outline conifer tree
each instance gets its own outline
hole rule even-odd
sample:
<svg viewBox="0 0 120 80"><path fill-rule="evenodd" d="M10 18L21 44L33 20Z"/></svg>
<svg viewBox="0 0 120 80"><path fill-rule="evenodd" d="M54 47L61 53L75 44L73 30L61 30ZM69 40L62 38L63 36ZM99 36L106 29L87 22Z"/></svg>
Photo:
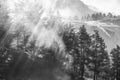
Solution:
<svg viewBox="0 0 120 80"><path fill-rule="evenodd" d="M104 74L105 72L104 73L105 69L107 69L109 66L109 58L108 54L106 50L106 46L103 39L102 40L102 36L101 38L98 32L99 31L95 31L95 35L94 33L91 37L91 44L89 53L88 58L88 65L89 71L90 69L93 73L93 80L97 80L97 79L100 74Z"/></svg>
<svg viewBox="0 0 120 80"><path fill-rule="evenodd" d="M67 50L69 53L70 54L73 56L73 60L72 67L73 71L72 76L72 80L84 80L85 68L86 56L88 52L90 44L90 37L87 32L85 27L83 26L81 27L80 28L78 32L76 32L73 28L68 35L67 33L67 36L64 36L64 39L63 37Z"/></svg>
<svg viewBox="0 0 120 80"><path fill-rule="evenodd" d="M114 73L113 77L114 75L114 80L120 80L120 46L117 45L117 47L113 49L112 49L111 53L112 57L112 61L113 61L112 65L113 75Z"/></svg>

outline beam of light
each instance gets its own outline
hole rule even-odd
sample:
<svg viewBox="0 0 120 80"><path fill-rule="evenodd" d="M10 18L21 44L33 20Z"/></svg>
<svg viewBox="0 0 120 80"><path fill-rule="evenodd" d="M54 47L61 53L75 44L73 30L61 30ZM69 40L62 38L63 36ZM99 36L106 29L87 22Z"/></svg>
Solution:
<svg viewBox="0 0 120 80"><path fill-rule="evenodd" d="M107 36L111 37L111 35L107 32L105 28L118 28L120 26L116 25L112 24L113 23L109 24L98 21L85 21L84 23L90 26L95 26L99 29L103 31Z"/></svg>
<svg viewBox="0 0 120 80"><path fill-rule="evenodd" d="M29 41L36 41L36 43L35 43L37 47L42 47L44 46L46 48L61 48L58 50L63 51L64 51L64 44L62 40L62 37L58 34L61 33L62 33L63 28L61 24L63 24L60 19L60 17L57 17L58 10L56 8L56 2L57 0L26 0L11 0L13 1L7 0L6 4L9 18L11 26L9 30L10 33L12 33L18 30L18 31L22 28L31 35L29 39ZM63 16L68 14L61 14ZM58 18L55 18L56 17Z"/></svg>
<svg viewBox="0 0 120 80"><path fill-rule="evenodd" d="M70 18L71 15L74 15L72 11L68 8L63 9L59 10L60 14L63 18Z"/></svg>
<svg viewBox="0 0 120 80"><path fill-rule="evenodd" d="M103 28L99 26L96 26L103 31L107 36L111 37L111 35Z"/></svg>

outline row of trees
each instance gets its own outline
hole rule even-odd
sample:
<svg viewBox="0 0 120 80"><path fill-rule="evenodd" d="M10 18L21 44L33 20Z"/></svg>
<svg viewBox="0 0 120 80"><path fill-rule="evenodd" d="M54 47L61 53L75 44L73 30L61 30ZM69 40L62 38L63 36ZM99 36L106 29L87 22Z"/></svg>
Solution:
<svg viewBox="0 0 120 80"><path fill-rule="evenodd" d="M119 80L120 72L120 59L119 61L120 55L120 47L118 46L111 51L111 55L113 56L108 55L108 52L107 52L105 43L103 38L99 35L98 31L94 31L94 34L90 35L87 32L84 26L82 28L81 26L78 32L75 31L77 30L72 29L66 33L64 35L63 39L65 43L67 51L69 52L69 54L73 56L72 70L70 74L72 79L73 80L84 80L86 76L87 77L92 78L94 80ZM112 58L112 62L111 60Z"/></svg>
<svg viewBox="0 0 120 80"><path fill-rule="evenodd" d="M96 13L89 15L88 15L82 18L84 20L102 20L108 18L106 19L112 18L116 18L118 16L116 16L111 13L106 14L104 13L98 12L100 13Z"/></svg>

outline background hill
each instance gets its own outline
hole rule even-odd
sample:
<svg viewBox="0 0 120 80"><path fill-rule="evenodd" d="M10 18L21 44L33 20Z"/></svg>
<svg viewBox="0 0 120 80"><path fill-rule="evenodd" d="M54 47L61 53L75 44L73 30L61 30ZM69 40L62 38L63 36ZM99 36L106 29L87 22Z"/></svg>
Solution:
<svg viewBox="0 0 120 80"><path fill-rule="evenodd" d="M93 9L89 6L84 3L80 0L58 0L55 2L55 0L52 0L48 3L55 3L55 7L55 8L58 13L57 17L58 16L62 16L60 17L67 19L65 20L69 20L71 17L73 21L70 21L70 23L74 23L74 21L78 20L76 21L78 22L74 24L78 25L79 24L83 25L82 24L86 25L87 28L90 33L91 33L95 30L98 30L103 38L104 38L107 45L108 45L108 49L109 49L113 48L116 44L120 44L120 36L119 38L120 31L120 27L119 29L120 23L120 16L115 16L111 14L105 15L107 14L97 13L97 12L95 8ZM6 8L6 1L8 0L0 0L0 24L2 25L6 25L8 20L8 13L9 13ZM84 20L82 19L81 21L81 18L85 18ZM94 23L90 22L92 21L96 22ZM47 0L43 1L46 3ZM116 27L113 26L118 26ZM109 34L110 36L107 35ZM37 16L39 16L38 14ZM103 25L104 24L106 25Z"/></svg>

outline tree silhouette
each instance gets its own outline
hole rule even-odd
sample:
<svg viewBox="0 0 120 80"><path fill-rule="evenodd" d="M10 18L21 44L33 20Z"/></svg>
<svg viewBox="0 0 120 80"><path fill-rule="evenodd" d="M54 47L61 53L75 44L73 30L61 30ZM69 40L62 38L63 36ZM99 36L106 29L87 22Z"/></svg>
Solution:
<svg viewBox="0 0 120 80"><path fill-rule="evenodd" d="M68 53L69 51L69 54L73 56L73 60L72 67L73 71L72 76L72 80L84 80L85 71L85 67L86 57L89 49L90 43L90 37L87 32L85 27L84 26L83 24L82 28L81 26L78 32L76 31L74 30L76 29L72 29L69 33L64 35L64 39L63 37Z"/></svg>
<svg viewBox="0 0 120 80"><path fill-rule="evenodd" d="M120 80L120 46L117 45L117 47L111 50L113 51L111 51L112 59L113 63L112 64L113 75L115 80Z"/></svg>
<svg viewBox="0 0 120 80"><path fill-rule="evenodd" d="M107 51L105 50L106 46L103 39L101 38L98 32L99 31L95 31L95 35L94 33L91 37L91 45L88 57L88 68L92 71L93 71L94 76L93 74L93 80L97 80L97 79L100 74L104 76L103 74L106 72L104 72L109 66L109 57Z"/></svg>

